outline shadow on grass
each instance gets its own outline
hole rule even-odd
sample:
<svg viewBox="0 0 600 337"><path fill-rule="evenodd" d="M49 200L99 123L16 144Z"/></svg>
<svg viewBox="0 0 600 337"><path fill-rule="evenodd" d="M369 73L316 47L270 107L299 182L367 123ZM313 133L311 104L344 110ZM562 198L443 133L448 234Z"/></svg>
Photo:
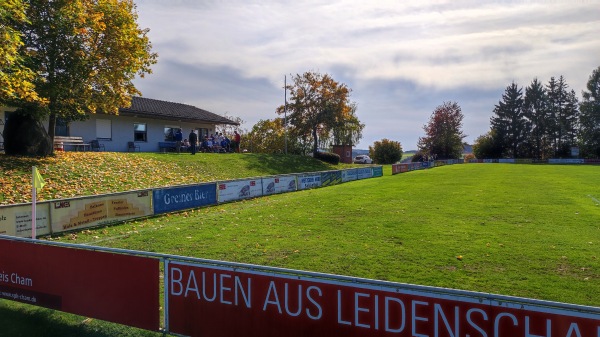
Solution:
<svg viewBox="0 0 600 337"><path fill-rule="evenodd" d="M24 305L0 299L0 336L23 337L33 337L37 336L52 337L101 337L124 336L161 336L161 334L107 322L91 319L48 309Z"/></svg>
<svg viewBox="0 0 600 337"><path fill-rule="evenodd" d="M14 170L20 172L24 172L31 171L31 166L37 166L41 164L45 164L51 161L55 157L38 157L16 156L9 156L4 154L0 154L0 170L4 172Z"/></svg>
<svg viewBox="0 0 600 337"><path fill-rule="evenodd" d="M287 155L253 154L243 156L245 162L248 169L265 172L267 174L276 174L295 173L315 171L331 170L333 168L329 164L313 159L312 157L296 155Z"/></svg>

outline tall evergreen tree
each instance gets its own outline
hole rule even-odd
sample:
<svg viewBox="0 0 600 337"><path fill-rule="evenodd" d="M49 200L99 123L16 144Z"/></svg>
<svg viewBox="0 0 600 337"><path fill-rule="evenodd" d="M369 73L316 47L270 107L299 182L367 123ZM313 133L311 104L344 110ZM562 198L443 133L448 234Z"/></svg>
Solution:
<svg viewBox="0 0 600 337"><path fill-rule="evenodd" d="M527 120L527 129L528 137L527 144L530 156L539 159L551 156L551 148L548 136L546 116L548 107L546 90L541 82L536 78L532 82L525 90L524 105L524 115Z"/></svg>
<svg viewBox="0 0 600 337"><path fill-rule="evenodd" d="M547 117L548 127L547 131L552 141L552 146L554 151L554 155L558 157L568 156L570 147L575 143L574 135L577 133L578 113L577 99L573 91L567 92L568 85L565 81L563 76L559 76L558 82L553 76L550 80L547 86L548 104Z"/></svg>
<svg viewBox="0 0 600 337"><path fill-rule="evenodd" d="M514 158L521 157L525 154L520 149L526 138L526 122L523 109L524 102L521 88L518 88L517 84L513 82L506 89L501 101L496 105L494 111L495 115L491 119L491 127L495 132L498 142L503 147L503 155Z"/></svg>
<svg viewBox="0 0 600 337"><path fill-rule="evenodd" d="M583 156L600 158L600 66L594 70L588 81L586 86L588 91L583 91L582 94L583 100L580 106L580 144Z"/></svg>

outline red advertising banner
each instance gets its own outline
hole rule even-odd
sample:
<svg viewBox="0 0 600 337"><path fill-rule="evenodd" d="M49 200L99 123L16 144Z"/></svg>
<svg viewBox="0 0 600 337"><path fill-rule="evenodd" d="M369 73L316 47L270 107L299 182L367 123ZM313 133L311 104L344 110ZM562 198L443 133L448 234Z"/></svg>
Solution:
<svg viewBox="0 0 600 337"><path fill-rule="evenodd" d="M168 323L170 332L184 335L220 337L230 336L259 337L279 336L294 337L309 336L313 337L348 336L473 337L600 337L600 310L585 313L564 308L494 300L492 295L471 293L475 296L450 294L450 290L428 291L397 285L368 284L344 282L335 279L309 278L297 275L278 274L182 263L169 262L167 267L168 281Z"/></svg>
<svg viewBox="0 0 600 337"><path fill-rule="evenodd" d="M159 260L149 258L45 245L26 242L0 239L0 298L8 299L71 313L155 331L160 328L159 311Z"/></svg>

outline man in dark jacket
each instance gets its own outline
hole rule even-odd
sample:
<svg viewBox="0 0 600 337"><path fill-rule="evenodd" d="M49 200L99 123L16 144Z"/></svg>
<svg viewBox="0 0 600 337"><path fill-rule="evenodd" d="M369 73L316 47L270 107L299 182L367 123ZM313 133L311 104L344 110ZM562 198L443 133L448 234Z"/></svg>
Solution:
<svg viewBox="0 0 600 337"><path fill-rule="evenodd" d="M190 133L188 138L190 143L191 150L191 154L194 155L195 155L196 151L197 138L197 134L195 133L193 129L192 129L191 133Z"/></svg>
<svg viewBox="0 0 600 337"><path fill-rule="evenodd" d="M176 130L175 136L176 148L176 152L179 153L181 152L181 148L183 141L183 135L181 130L180 128Z"/></svg>

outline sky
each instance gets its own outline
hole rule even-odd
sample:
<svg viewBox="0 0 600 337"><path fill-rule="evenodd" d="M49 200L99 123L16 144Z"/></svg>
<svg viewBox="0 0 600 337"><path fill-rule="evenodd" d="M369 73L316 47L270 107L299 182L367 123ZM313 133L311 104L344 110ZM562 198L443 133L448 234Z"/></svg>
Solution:
<svg viewBox="0 0 600 337"><path fill-rule="evenodd" d="M404 151L416 149L418 140L436 107L447 101L457 102L462 110L465 141L470 143L489 130L491 116L506 87L513 82L524 88L535 78L546 84L552 77L564 76L567 83L580 97L593 70L600 66L600 0L507 0L363 1L282 0L276 1L220 0L136 0L140 28L148 28L153 49L159 56L152 73L134 82L144 97L188 104L222 115L241 117L245 122L241 127L249 131L258 120L277 118L276 108L284 103L284 80L291 82L291 77L309 71L327 74L352 89L350 100L357 103L357 117L366 125L360 142L355 148L364 149L385 138L400 142Z"/></svg>

